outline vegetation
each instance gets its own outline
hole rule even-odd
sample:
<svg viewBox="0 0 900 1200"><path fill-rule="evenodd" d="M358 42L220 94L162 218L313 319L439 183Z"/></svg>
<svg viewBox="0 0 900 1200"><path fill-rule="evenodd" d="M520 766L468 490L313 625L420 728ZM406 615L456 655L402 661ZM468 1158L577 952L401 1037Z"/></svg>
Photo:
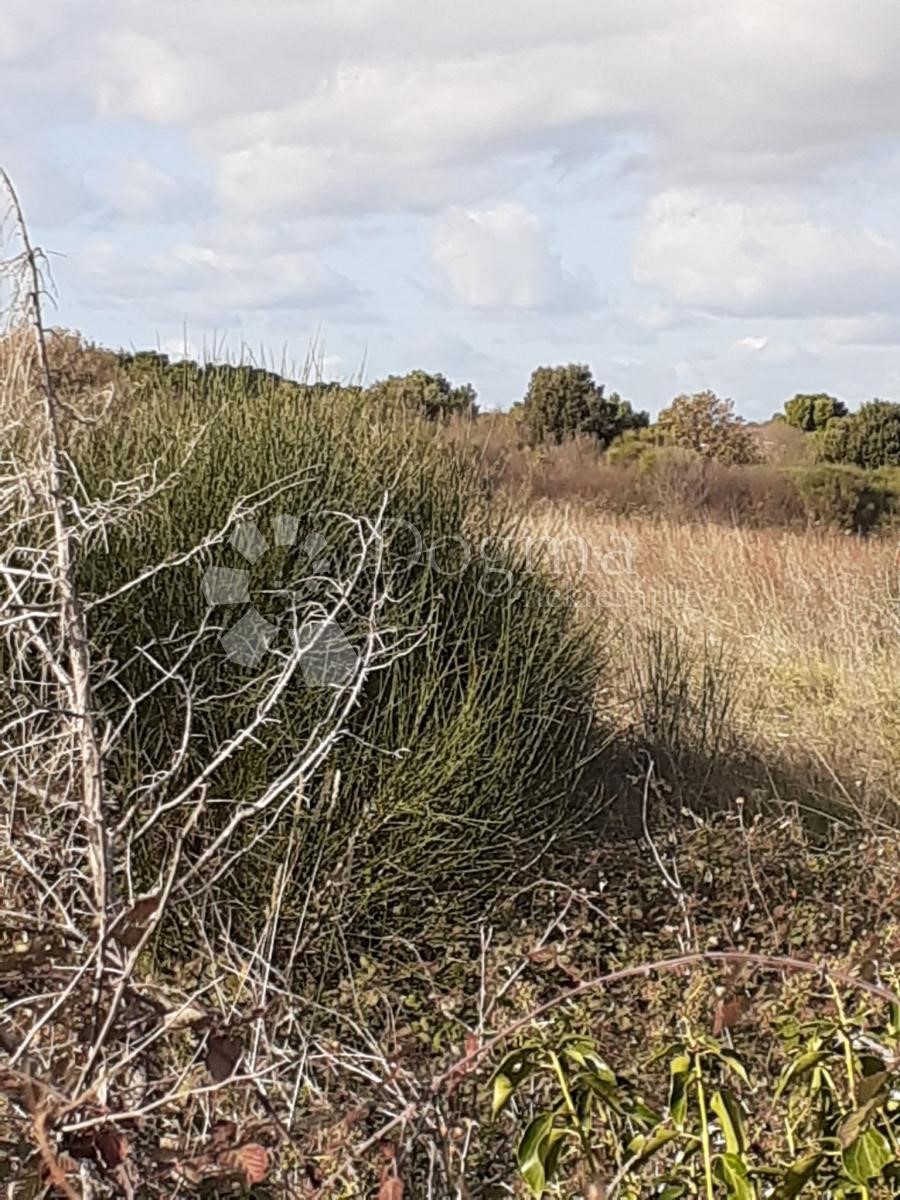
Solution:
<svg viewBox="0 0 900 1200"><path fill-rule="evenodd" d="M824 429L830 421L846 417L848 411L843 402L827 394L809 394L799 393L784 404L784 415L788 424L807 433L817 432Z"/></svg>
<svg viewBox="0 0 900 1200"><path fill-rule="evenodd" d="M431 374L417 369L403 376L390 376L384 380L376 383L366 390L365 400L400 405L428 420L435 421L447 420L452 417L474 417L477 412L477 394L470 384L454 386L441 374Z"/></svg>
<svg viewBox="0 0 900 1200"><path fill-rule="evenodd" d="M0 938L0 1182L29 1196L297 1195L330 1199L529 1194L535 1197L885 1198L898 1192L897 1056L900 1045L897 807L900 760L895 519L900 488L890 462L891 405L791 431L792 457L768 458L767 438L711 393L678 398L653 427L576 365L536 371L519 420L475 413L475 392L421 372L364 388L305 383L250 365L175 364L160 354L113 355L60 333L43 366L38 287L24 289L27 319L0 344L4 517L0 782L4 793ZM868 446L865 463L803 459L850 427L842 446ZM94 770L102 785L99 808L88 805Z"/></svg>
<svg viewBox="0 0 900 1200"><path fill-rule="evenodd" d="M875 469L900 466L900 404L876 400L862 406L858 410L842 420L829 423L821 435L820 456L826 462L843 463L863 469Z"/></svg>
<svg viewBox="0 0 900 1200"><path fill-rule="evenodd" d="M627 431L641 428L650 424L647 413L634 413L630 404L615 393L606 398L604 386L596 384L590 368L582 363L564 366L538 368L533 372L522 408L522 415L529 437L534 445L548 442L558 444L573 437L588 436L605 447Z"/></svg>
<svg viewBox="0 0 900 1200"><path fill-rule="evenodd" d="M754 443L742 419L735 415L733 401L718 397L711 390L691 395L681 395L659 414L657 426L665 440L676 446L690 450L700 455L723 463L744 465L758 461L759 456Z"/></svg>
<svg viewBox="0 0 900 1200"><path fill-rule="evenodd" d="M358 531L337 513L375 516L388 495L387 521L392 528L376 578L365 571L346 600L351 612L381 580L391 593L390 627L415 640L414 650L370 677L324 775L306 780L306 794L328 808L328 822L304 818L293 883L283 898L288 913L305 906L311 871L335 877L350 841L355 847L353 871L335 897L347 938L381 936L389 912L392 931L434 936L422 914L444 921L465 910L467 897L512 871L532 843L582 816L581 765L590 752L599 651L577 626L572 602L528 565L515 546L514 523L503 502L490 502L474 459L447 454L436 429L398 410L374 407L361 419L357 395L309 389L299 404L292 389L266 377L232 372L184 376L174 388L169 369L141 378L141 405L124 407L103 426L73 431L71 451L87 496L102 495L112 480L139 476L151 462L172 484L143 506L139 524L113 529L80 559L79 586L89 600L116 591L151 563L171 560L224 525L237 496L262 495L273 478L293 479L253 513L253 524L270 548L257 562L227 543L210 551L203 566L245 572L253 610L277 628L287 595L309 575L345 578ZM154 667L138 658L110 692L100 688L97 697L112 721L124 714L116 693L140 693L160 668L173 670L183 648L166 642L170 630L195 627L208 609L199 566L189 563L153 576L112 603L94 633L105 654L124 661L137 640L156 644ZM196 650L193 685L206 717L181 766L185 775L199 768L247 717L258 697L252 671L225 661L218 637L252 607L214 611L215 622ZM258 786L321 718L322 696L317 689L295 688L281 699L266 741L217 773L215 787L226 796ZM268 896L294 827L286 816L222 883L216 904L243 937L251 937L255 906ZM128 796L165 746L176 746L181 715L162 689L146 718L156 737L125 744L110 766L119 788ZM151 872L170 832L164 821L146 849ZM280 514L293 518L291 545L272 544ZM303 968L321 977L328 967L310 944ZM351 622L346 634L355 644L366 632ZM235 691L232 702L211 700L224 689ZM323 933L337 916L322 908Z"/></svg>

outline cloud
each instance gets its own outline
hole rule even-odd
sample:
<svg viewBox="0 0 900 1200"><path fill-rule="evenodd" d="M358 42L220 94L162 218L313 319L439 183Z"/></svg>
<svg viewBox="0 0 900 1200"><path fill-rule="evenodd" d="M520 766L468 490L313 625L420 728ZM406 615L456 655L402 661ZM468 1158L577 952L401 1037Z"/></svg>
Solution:
<svg viewBox="0 0 900 1200"><path fill-rule="evenodd" d="M723 199L698 190L672 189L656 197L649 206L637 241L634 270L637 282L662 289L680 304L722 314L753 316L830 315L853 313L896 303L900 281L900 250L894 239L866 229L842 228L816 221L798 201L778 199Z"/></svg>
<svg viewBox="0 0 900 1200"><path fill-rule="evenodd" d="M817 326L818 334L826 344L868 346L900 346L900 315L874 312L858 316L821 320Z"/></svg>
<svg viewBox="0 0 900 1200"><path fill-rule="evenodd" d="M347 308L356 309L350 319L358 319L365 308L360 290L347 278L327 265L317 253L286 248L252 252L184 239L141 260L123 251L109 239L95 239L81 256L84 265L81 282L94 308L125 306L138 293L145 308L162 315L190 313L195 321L228 323L271 312L306 312L319 316Z"/></svg>
<svg viewBox="0 0 900 1200"><path fill-rule="evenodd" d="M300 192L325 206L329 191L343 197L351 181L379 212L386 203L439 203L436 174L449 186L462 165L477 172L468 201L537 154L586 161L603 157L617 134L638 135L654 142L654 163L669 183L785 180L820 171L900 132L896 63L900 34L892 0L796 0L788 7L778 0L685 0L676 8L659 0L633 0L626 6L603 6L568 0L548 6L529 0L462 1L451 9L422 12L420 0L266 1L259 10L241 0L195 1L136 0L112 13L108 28L96 36L96 99L103 113L123 112L159 123L193 123L201 146L220 161L222 196L231 195L235 181L280 161L327 171L328 185ZM366 189L365 167L377 184Z"/></svg>
<svg viewBox="0 0 900 1200"><path fill-rule="evenodd" d="M385 340L399 359L440 318L451 375L468 339L477 355L503 345L503 362L494 369L473 359L473 369L510 378L534 365L532 355L594 356L598 343L610 364L625 344L642 348L629 376L661 389L714 345L749 377L764 377L778 346L814 344L838 370L844 360L876 387L897 337L900 224L890 200L900 176L900 31L895 0L679 0L638 0L604 6L579 0L458 0L453 6L423 6L420 0L145 0L112 5L107 0L2 0L0 53L5 85L3 164L11 168L39 237L69 256L61 271L97 305L118 305L117 331L194 318L262 320L307 313L348 326L382 313ZM735 346L758 322L789 318L803 324L789 332L763 325L770 344L763 350ZM565 229L564 262L548 231ZM602 280L602 306L590 279Z"/></svg>
<svg viewBox="0 0 900 1200"><path fill-rule="evenodd" d="M564 310L586 306L592 300L589 282L570 273L550 247L547 230L538 216L519 203L507 203L491 209L478 210L450 209L436 221L432 245L432 257L457 299L469 308L484 310Z"/></svg>
<svg viewBox="0 0 900 1200"><path fill-rule="evenodd" d="M200 199L198 188L193 182L164 169L145 157L138 156L125 159L104 172L99 186L115 218L137 224L179 219L197 213Z"/></svg>

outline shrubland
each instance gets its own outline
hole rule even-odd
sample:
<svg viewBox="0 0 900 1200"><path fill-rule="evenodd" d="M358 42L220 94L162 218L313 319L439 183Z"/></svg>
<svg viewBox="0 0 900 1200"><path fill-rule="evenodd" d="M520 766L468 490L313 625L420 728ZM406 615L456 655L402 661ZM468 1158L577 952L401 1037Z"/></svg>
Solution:
<svg viewBox="0 0 900 1200"><path fill-rule="evenodd" d="M896 1187L897 931L897 548L890 532L895 490L889 468L764 460L756 434L713 397L689 398L653 429L579 373L547 379L541 409L566 419L562 436L537 437L520 415L476 417L473 394L425 372L375 390L295 382L265 368L170 363L158 355L113 356L67 335L49 338L47 372L27 323L3 341L4 583L0 772L4 794L0 978L0 1176L22 1195L252 1194L333 1197L597 1196L890 1196ZM113 886L101 901L92 887L95 819L83 805L86 727L95 730ZM341 631L338 675L329 673L329 646L303 639L309 625ZM89 700L73 698L71 672L88 662ZM574 378L582 399L545 399ZM60 479L46 481L55 441ZM60 520L72 562L60 561Z"/></svg>

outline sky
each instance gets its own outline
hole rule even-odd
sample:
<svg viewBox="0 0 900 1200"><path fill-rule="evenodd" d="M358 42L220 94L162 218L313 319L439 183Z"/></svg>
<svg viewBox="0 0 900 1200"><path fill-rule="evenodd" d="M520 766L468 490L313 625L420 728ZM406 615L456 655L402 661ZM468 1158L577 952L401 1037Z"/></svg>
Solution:
<svg viewBox="0 0 900 1200"><path fill-rule="evenodd" d="M51 319L106 345L301 363L313 346L319 370L328 378L377 378L419 367L474 384L484 407L505 407L521 397L534 366L575 361L590 363L598 380L654 413L680 392L713 388L751 419L765 419L796 391L828 391L851 403L900 396L900 24L895 0L462 0L440 6L411 0L2 0L0 7L0 159L18 188L35 240L50 253L57 307Z"/></svg>

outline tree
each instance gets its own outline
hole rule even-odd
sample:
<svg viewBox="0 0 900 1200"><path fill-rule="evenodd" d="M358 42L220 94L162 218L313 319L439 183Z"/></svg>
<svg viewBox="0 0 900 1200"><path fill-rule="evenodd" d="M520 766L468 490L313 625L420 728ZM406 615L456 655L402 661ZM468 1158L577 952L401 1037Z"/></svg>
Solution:
<svg viewBox="0 0 900 1200"><path fill-rule="evenodd" d="M747 464L759 462L760 456L751 434L742 419L734 413L733 400L721 398L710 390L690 395L680 395L658 416L658 427L667 442L691 450L704 457L731 464Z"/></svg>
<svg viewBox="0 0 900 1200"><path fill-rule="evenodd" d="M454 387L442 374L431 374L422 370L414 370L403 376L390 376L371 385L365 392L365 397L370 400L399 404L433 421L446 420L452 416L473 417L477 414L477 393L469 383Z"/></svg>
<svg viewBox="0 0 900 1200"><path fill-rule="evenodd" d="M810 394L798 393L784 404L784 415L787 422L794 427L806 432L814 432L824 429L831 420L845 418L848 411L845 404L836 398L827 394Z"/></svg>
<svg viewBox="0 0 900 1200"><path fill-rule="evenodd" d="M875 469L891 466L900 466L900 404L875 399L840 421L831 422L820 435L819 457L824 461L852 465L865 469Z"/></svg>
<svg viewBox="0 0 900 1200"><path fill-rule="evenodd" d="M647 413L638 413L615 392L606 398L603 385L596 384L590 369L586 364L569 364L565 366L540 367L533 372L522 407L526 428L532 443L550 442L558 444L567 439L578 436L594 437L605 446L626 430L644 427L650 422Z"/></svg>
<svg viewBox="0 0 900 1200"><path fill-rule="evenodd" d="M649 412L634 410L630 402L621 398L617 392L612 392L609 398L609 402L615 406L614 420L617 437L630 432L637 432L650 427Z"/></svg>

